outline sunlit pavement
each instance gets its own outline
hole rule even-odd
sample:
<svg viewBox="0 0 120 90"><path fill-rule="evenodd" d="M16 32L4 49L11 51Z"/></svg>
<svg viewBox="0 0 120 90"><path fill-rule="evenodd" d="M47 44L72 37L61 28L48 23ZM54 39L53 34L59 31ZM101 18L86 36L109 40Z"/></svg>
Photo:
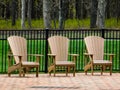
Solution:
<svg viewBox="0 0 120 90"><path fill-rule="evenodd" d="M88 75L86 75L83 73L76 73L76 75L74 78L72 74L69 74L66 78L66 75L64 74L56 74L56 77L52 76L50 76L47 74L39 74L39 77L37 78L36 79L35 74L26 74L26 76L24 77L19 77L19 75L17 74L12 74L11 77L8 77L7 74L0 74L0 90L120 90L120 73L113 73L111 77L109 74L110 73L104 73L101 77L100 73L94 73L93 77L89 72Z"/></svg>

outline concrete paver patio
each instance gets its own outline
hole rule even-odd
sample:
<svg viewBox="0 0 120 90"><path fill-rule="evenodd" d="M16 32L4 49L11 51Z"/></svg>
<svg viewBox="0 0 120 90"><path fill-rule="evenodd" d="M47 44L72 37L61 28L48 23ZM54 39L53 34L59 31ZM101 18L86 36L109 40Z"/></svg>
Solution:
<svg viewBox="0 0 120 90"><path fill-rule="evenodd" d="M66 74L56 74L56 77L50 76L47 74L39 74L39 77L37 78L36 79L35 74L26 74L26 77L19 77L18 74L13 75L12 73L11 77L8 77L7 74L0 74L0 90L120 90L120 73L113 73L111 77L109 74L110 73L104 73L101 77L100 73L94 73L94 76L92 76L89 72L88 75L86 75L83 73L76 73L76 75L74 78L71 73L67 78L65 75Z"/></svg>

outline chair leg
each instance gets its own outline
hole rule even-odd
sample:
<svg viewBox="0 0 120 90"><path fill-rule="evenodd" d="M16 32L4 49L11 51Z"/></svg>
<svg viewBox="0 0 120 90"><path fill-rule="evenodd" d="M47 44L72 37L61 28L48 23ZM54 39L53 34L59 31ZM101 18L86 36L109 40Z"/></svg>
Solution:
<svg viewBox="0 0 120 90"><path fill-rule="evenodd" d="M112 65L110 65L110 75L112 75Z"/></svg>
<svg viewBox="0 0 120 90"><path fill-rule="evenodd" d="M12 74L8 73L8 77L12 76L10 75Z"/></svg>
<svg viewBox="0 0 120 90"><path fill-rule="evenodd" d="M101 75L103 75L103 70L104 66L102 64L101 71Z"/></svg>
<svg viewBox="0 0 120 90"><path fill-rule="evenodd" d="M25 73L23 73L23 77L25 77Z"/></svg>
<svg viewBox="0 0 120 90"><path fill-rule="evenodd" d="M92 64L91 69L91 73L93 76L93 70L94 66Z"/></svg>
<svg viewBox="0 0 120 90"><path fill-rule="evenodd" d="M87 75L87 71L85 71L85 75Z"/></svg>
<svg viewBox="0 0 120 90"><path fill-rule="evenodd" d="M49 76L51 76L51 72L49 72Z"/></svg>
<svg viewBox="0 0 120 90"><path fill-rule="evenodd" d="M68 73L69 67L66 67L66 76L68 76Z"/></svg>
<svg viewBox="0 0 120 90"><path fill-rule="evenodd" d="M75 66L73 66L73 75L75 78Z"/></svg>
<svg viewBox="0 0 120 90"><path fill-rule="evenodd" d="M22 72L22 68L20 68L19 71L19 76L21 77Z"/></svg>
<svg viewBox="0 0 120 90"><path fill-rule="evenodd" d="M26 69L25 67L23 70L23 77L25 77Z"/></svg>
<svg viewBox="0 0 120 90"><path fill-rule="evenodd" d="M38 77L39 69L39 67L36 67L36 77Z"/></svg>
<svg viewBox="0 0 120 90"><path fill-rule="evenodd" d="M54 72L54 76L55 78L56 68L55 66L53 72Z"/></svg>

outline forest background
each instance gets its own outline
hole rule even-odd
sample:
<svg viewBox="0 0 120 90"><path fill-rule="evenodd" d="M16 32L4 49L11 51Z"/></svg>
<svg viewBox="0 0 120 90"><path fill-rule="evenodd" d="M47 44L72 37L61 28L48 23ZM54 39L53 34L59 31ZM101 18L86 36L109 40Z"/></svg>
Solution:
<svg viewBox="0 0 120 90"><path fill-rule="evenodd" d="M63 29L71 29L90 28L120 28L120 0L1 0L0 3L0 28L1 30L6 29L31 29L35 28L37 29L42 28Z"/></svg>

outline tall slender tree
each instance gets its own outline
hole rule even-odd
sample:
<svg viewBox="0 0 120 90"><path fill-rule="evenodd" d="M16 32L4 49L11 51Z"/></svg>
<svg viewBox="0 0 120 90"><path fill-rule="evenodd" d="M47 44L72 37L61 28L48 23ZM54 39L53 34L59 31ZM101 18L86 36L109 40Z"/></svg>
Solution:
<svg viewBox="0 0 120 90"><path fill-rule="evenodd" d="M51 27L51 15L50 17L51 13L50 15L51 10L50 5L50 3L51 5L50 0L43 0L43 13L44 25L45 28L50 29Z"/></svg>
<svg viewBox="0 0 120 90"><path fill-rule="evenodd" d="M110 17L110 0L106 0L107 5L106 6L106 18L109 19Z"/></svg>
<svg viewBox="0 0 120 90"><path fill-rule="evenodd" d="M27 14L28 18L28 25L30 29L31 27L31 10L32 0L28 0L28 10Z"/></svg>
<svg viewBox="0 0 120 90"><path fill-rule="evenodd" d="M97 24L98 28L103 29L105 26L105 15L106 1L104 0L98 0L98 4L97 17Z"/></svg>
<svg viewBox="0 0 120 90"><path fill-rule="evenodd" d="M76 12L76 18L79 19L81 18L81 0L76 0L75 4Z"/></svg>
<svg viewBox="0 0 120 90"><path fill-rule="evenodd" d="M15 10L16 6L16 0L12 0L12 6L11 4L12 8L11 10L12 14L12 25L13 27L16 23L16 8Z"/></svg>
<svg viewBox="0 0 120 90"><path fill-rule="evenodd" d="M98 1L96 0L91 0L91 8L90 21L90 28L96 28L96 23L97 17L97 13Z"/></svg>
<svg viewBox="0 0 120 90"><path fill-rule="evenodd" d="M64 19L63 12L64 10L63 9L64 5L63 7L64 3L63 5L64 1L65 0L59 0L59 29L63 29L64 27L63 23L64 25Z"/></svg>
<svg viewBox="0 0 120 90"><path fill-rule="evenodd" d="M22 29L25 29L25 9L26 7L25 0L21 0L22 5L21 14L21 25Z"/></svg>

